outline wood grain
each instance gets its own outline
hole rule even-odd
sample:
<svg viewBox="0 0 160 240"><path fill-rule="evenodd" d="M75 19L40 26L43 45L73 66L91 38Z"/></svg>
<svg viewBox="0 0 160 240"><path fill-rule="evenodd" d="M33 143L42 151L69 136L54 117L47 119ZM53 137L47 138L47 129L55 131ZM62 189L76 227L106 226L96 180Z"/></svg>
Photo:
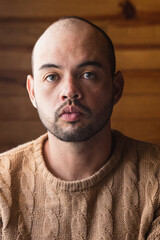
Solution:
<svg viewBox="0 0 160 240"><path fill-rule="evenodd" d="M147 119L156 119L160 121L160 111L156 111L159 107L160 100L160 96L158 95L154 95L156 96L123 96L119 103L115 106L113 114L113 118L117 120L122 119L128 120L132 119L136 119L141 121L143 120L144 121Z"/></svg>
<svg viewBox="0 0 160 240"><path fill-rule="evenodd" d="M135 70L159 70L160 68L160 49L143 49L145 50L137 49L117 49L116 51L117 65L117 69L120 70L128 70L132 71ZM4 49L5 50L1 49L0 52L0 71L4 70L8 71L13 70L17 71L20 70L28 72L28 74L31 73L31 59L30 61L31 55L31 51L30 51L26 49L12 49L8 50Z"/></svg>
<svg viewBox="0 0 160 240"><path fill-rule="evenodd" d="M121 49L123 50L118 50L116 51L117 65L117 69L124 70L145 70L143 69L150 70L159 70L160 68L160 49L137 50L138 49L133 50L129 50Z"/></svg>
<svg viewBox="0 0 160 240"><path fill-rule="evenodd" d="M123 95L134 95L136 98L137 94L138 96L159 95L160 97L160 71L123 71L124 81L124 90Z"/></svg>
<svg viewBox="0 0 160 240"><path fill-rule="evenodd" d="M29 99L29 97L22 96L12 97L6 96L8 97L0 97L0 107L1 111L0 120L6 121L17 120L39 120L38 115L36 110L31 103Z"/></svg>
<svg viewBox="0 0 160 240"><path fill-rule="evenodd" d="M111 38L116 48L125 47L137 47L141 48L148 47L152 48L156 47L160 47L160 24L140 25L131 25L127 20L124 24L116 23L109 23L105 21L93 21L100 26ZM9 22L0 22L0 35L4 37L0 37L0 48L19 47L28 47L32 48L34 44L46 28L50 25L50 21L46 22L38 21L40 22L28 21L23 22L19 21L13 21Z"/></svg>
<svg viewBox="0 0 160 240"><path fill-rule="evenodd" d="M30 51L27 49L7 49L9 50L4 49L0 49L0 70L5 70L9 72L10 71L14 70L18 71L18 70L31 72L31 51Z"/></svg>
<svg viewBox="0 0 160 240"><path fill-rule="evenodd" d="M26 87L25 89L26 84L27 72L21 71L22 70L15 71L8 70L4 71L0 71L0 96L9 96L26 95Z"/></svg>
<svg viewBox="0 0 160 240"><path fill-rule="evenodd" d="M0 22L0 36L4 36L0 38L0 47L6 48L13 47L28 47L32 48L34 44L38 39L42 33L42 32L52 23L48 21L46 22L40 21L36 22L32 21L12 21L8 22L7 20L3 22Z"/></svg>
<svg viewBox="0 0 160 240"><path fill-rule="evenodd" d="M13 145L15 146L22 143L32 140L42 134L46 132L39 119L38 121L8 121L6 122L0 121L0 132L1 130L0 145L2 146Z"/></svg>
<svg viewBox="0 0 160 240"><path fill-rule="evenodd" d="M160 136L159 131L160 127L160 123L159 119L157 120L153 120L147 119L142 121L138 119L132 119L128 120L112 120L112 127L113 129L117 129L122 132L126 135L130 137L144 141L160 144Z"/></svg>
<svg viewBox="0 0 160 240"><path fill-rule="evenodd" d="M160 96L158 95L146 96L132 96L126 95L128 96L123 96L119 103L115 106L113 114L113 118L118 120L121 119L138 119L142 120L149 119L159 119L160 121L160 111L156 111L159 107L160 103ZM21 120L38 120L38 116L37 112L33 106L32 105L28 97L23 97L20 96L16 97L0 97L0 107L1 111L0 120L6 121Z"/></svg>
<svg viewBox="0 0 160 240"><path fill-rule="evenodd" d="M160 111L157 111L158 107L159 109L160 95L158 94L156 95L138 95L124 95L120 101L115 107L113 114L114 119L139 119L145 121L145 119L159 119L160 121ZM1 111L0 120L6 121L17 120L38 120L37 110L33 107L29 99L29 97L20 96L14 97L8 97L10 96L5 97L1 96L0 99L0 107Z"/></svg>
<svg viewBox="0 0 160 240"><path fill-rule="evenodd" d="M142 71L124 71L122 72L124 77L125 82L124 89L124 95L137 95L160 94L160 70L158 71L152 71L144 70L146 71L140 70ZM0 74L0 96L27 96L27 91L25 87L26 83L27 72L19 70L17 71L2 71L1 69Z"/></svg>
<svg viewBox="0 0 160 240"><path fill-rule="evenodd" d="M20 18L40 18L45 17L56 18L60 16L68 15L89 16L87 17L100 16L113 16L123 14L125 1L119 0L115 1L109 0L98 0L100 1L92 0L87 1L83 0L78 0L74 1L70 0L65 0L57 1L53 0L41 1L33 0L25 1L17 0L13 1L5 0L1 0L0 16L4 18L15 18L13 17ZM137 13L139 12L142 13L150 12L155 13L159 12L160 4L159 0L140 0L142 1L136 0L132 0L131 4Z"/></svg>
<svg viewBox="0 0 160 240"><path fill-rule="evenodd" d="M125 80L125 84L123 96L119 103L115 106L112 118L112 127L117 129L132 137L143 140L160 144L160 113L159 109L160 101L160 0L132 0L128 1L122 0L87 0L63 0L59 1L51 0L42 1L32 0L25 1L17 0L12 1L6 0L2 0L0 8L0 107L1 111L0 118L0 130L1 134L0 141L0 152L22 143L34 139L46 131L43 127L38 116L29 99L25 86L26 76L31 73L31 67L30 60L32 48L38 38L46 28L47 26L60 17L68 15L78 15L92 21L106 31L112 39L115 46L117 61L117 70L122 70Z"/></svg>
<svg viewBox="0 0 160 240"><path fill-rule="evenodd" d="M13 1L15 2L10 2L9 0L5 0L1 5L0 12L0 16L9 18L12 17L24 18L24 17L28 18L47 17L54 18L66 15L91 16L95 15L95 9L96 11L96 15L105 15L118 14L122 11L119 5L120 1L104 0L98 0L100 1L92 0L87 0L89 1L82 0L78 0L74 1L70 0L62 0L58 2L54 0L41 1L33 0L25 1L17 0Z"/></svg>
<svg viewBox="0 0 160 240"><path fill-rule="evenodd" d="M39 121L11 121L9 122L0 122L0 132L1 130L0 146L15 146L22 143L32 140L36 138L42 134L46 132L42 125ZM145 141L151 142L155 143L160 144L160 136L159 134L160 124L159 120L151 120L149 119L145 120L145 124L144 126L144 121L140 121L135 119L132 119L128 120L112 120L112 128L121 131L128 136L131 137Z"/></svg>
<svg viewBox="0 0 160 240"><path fill-rule="evenodd" d="M155 48L160 47L160 26L159 24L141 25L125 25L108 24L108 26L104 27L104 29L108 34L113 41L114 44L116 48L126 47L135 48Z"/></svg>

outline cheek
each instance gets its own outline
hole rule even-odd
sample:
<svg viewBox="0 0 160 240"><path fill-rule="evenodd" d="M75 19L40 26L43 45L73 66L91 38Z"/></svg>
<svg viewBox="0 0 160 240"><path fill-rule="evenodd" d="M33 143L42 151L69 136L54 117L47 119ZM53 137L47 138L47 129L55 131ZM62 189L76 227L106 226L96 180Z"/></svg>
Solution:
<svg viewBox="0 0 160 240"><path fill-rule="evenodd" d="M51 94L47 94L47 92L41 91L37 91L35 95L36 99L36 103L39 111L44 115L50 117L48 116L52 116L55 110L55 104L56 106L54 99Z"/></svg>
<svg viewBox="0 0 160 240"><path fill-rule="evenodd" d="M87 92L86 91L85 97L87 101L90 105L94 107L98 107L104 104L108 101L110 100L113 95L113 89L111 85L109 86L102 86L97 88L93 88Z"/></svg>
<svg viewBox="0 0 160 240"><path fill-rule="evenodd" d="M51 105L51 104L55 102L56 97L56 93L53 88L49 87L46 87L46 85L42 83L38 85L37 87L35 83L35 96L38 103Z"/></svg>

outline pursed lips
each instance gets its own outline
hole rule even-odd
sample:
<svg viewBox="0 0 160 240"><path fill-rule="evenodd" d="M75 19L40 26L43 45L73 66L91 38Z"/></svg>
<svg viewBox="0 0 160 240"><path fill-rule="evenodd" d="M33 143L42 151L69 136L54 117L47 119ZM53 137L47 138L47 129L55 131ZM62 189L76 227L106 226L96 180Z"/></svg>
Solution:
<svg viewBox="0 0 160 240"><path fill-rule="evenodd" d="M74 122L80 119L84 113L76 107L74 106L68 106L66 107L62 110L60 114L60 118L61 118L66 121L69 122Z"/></svg>

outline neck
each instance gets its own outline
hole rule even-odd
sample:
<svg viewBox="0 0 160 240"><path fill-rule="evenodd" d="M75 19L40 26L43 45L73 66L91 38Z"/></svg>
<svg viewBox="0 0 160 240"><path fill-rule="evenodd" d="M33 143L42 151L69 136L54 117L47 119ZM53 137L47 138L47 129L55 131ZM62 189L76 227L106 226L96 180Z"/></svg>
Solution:
<svg viewBox="0 0 160 240"><path fill-rule="evenodd" d="M110 124L109 122L100 132L90 139L86 141L73 143L64 142L60 140L55 137L50 133L48 133L48 139L44 146L44 152L46 164L49 170L57 177L63 180L72 181L84 179L90 176L100 169L106 162L109 157L111 153L112 140Z"/></svg>

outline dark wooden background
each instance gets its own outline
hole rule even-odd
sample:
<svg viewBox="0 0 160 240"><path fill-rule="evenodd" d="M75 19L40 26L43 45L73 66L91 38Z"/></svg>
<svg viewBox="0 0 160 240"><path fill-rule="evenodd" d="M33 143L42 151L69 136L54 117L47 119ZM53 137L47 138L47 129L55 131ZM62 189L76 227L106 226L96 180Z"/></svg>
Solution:
<svg viewBox="0 0 160 240"><path fill-rule="evenodd" d="M30 56L32 48L35 42L48 25L60 17L68 15L76 15L87 18L105 30L112 39L115 46L117 61L117 70L122 70L125 80L125 86L123 98L115 108L112 119L112 127L122 131L129 136L139 139L155 143L160 144L160 42L160 0L133 0L129 1L121 0L61 0L62 1L48 0L43 1L37 0L13 0L0 0L0 152L37 137L45 131L40 122L35 109L31 106L25 87L26 76L31 73L30 60Z"/></svg>

